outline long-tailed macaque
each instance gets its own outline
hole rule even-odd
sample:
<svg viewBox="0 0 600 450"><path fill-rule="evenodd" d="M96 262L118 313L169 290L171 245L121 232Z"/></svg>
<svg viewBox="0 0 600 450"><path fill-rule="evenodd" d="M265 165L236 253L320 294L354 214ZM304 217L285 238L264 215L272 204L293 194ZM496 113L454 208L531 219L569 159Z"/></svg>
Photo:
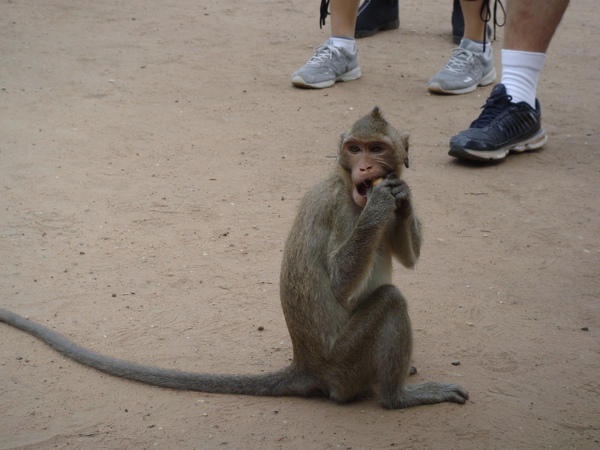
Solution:
<svg viewBox="0 0 600 450"><path fill-rule="evenodd" d="M421 243L420 223L415 213L409 188L400 177L402 166L408 167L408 134L401 134L382 117L377 107L371 113L357 121L349 132L342 135L337 166L330 176L310 190L304 198L286 243L280 278L281 303L293 346L293 359L289 366L275 372L256 375L219 375L176 371L145 366L104 356L78 346L54 332L1 308L0 320L36 336L65 355L83 364L113 375L163 387L206 392L272 396L296 395L300 396L323 395L340 402L347 402L369 392L376 392L382 407L401 408L448 401L464 404L469 394L457 384L433 382L404 384L411 368L412 334L406 299L392 283L392 258L396 257L405 267L412 268L419 256Z"/></svg>

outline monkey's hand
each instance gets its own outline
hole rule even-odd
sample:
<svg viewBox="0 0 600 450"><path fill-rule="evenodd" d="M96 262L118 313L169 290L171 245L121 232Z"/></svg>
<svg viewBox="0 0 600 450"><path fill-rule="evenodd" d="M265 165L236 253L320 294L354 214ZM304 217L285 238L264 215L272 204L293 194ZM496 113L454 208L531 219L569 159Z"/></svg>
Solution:
<svg viewBox="0 0 600 450"><path fill-rule="evenodd" d="M395 198L393 191L399 183L400 181L395 174L392 173L383 178L376 179L373 183L373 187L369 190L367 207L372 210L374 210L387 214L395 209Z"/></svg>
<svg viewBox="0 0 600 450"><path fill-rule="evenodd" d="M389 194L388 195L392 200L392 211L391 216L395 218L394 237L391 242L394 254L403 265L408 268L413 268L420 255L421 239L421 225L419 220L414 213L411 190L405 182L393 173L388 175L384 181L373 190L375 191L380 187L387 186Z"/></svg>
<svg viewBox="0 0 600 450"><path fill-rule="evenodd" d="M412 204L412 197L410 189L408 185L401 179L396 179L399 183L391 189L391 193L395 200L396 213L401 217L407 217L411 214Z"/></svg>
<svg viewBox="0 0 600 450"><path fill-rule="evenodd" d="M389 190L389 194L394 198L394 203L396 212L402 215L410 212L411 202L411 193L410 189L404 180L401 179L393 172L387 175L384 179L380 179L377 183L373 183L375 191L381 183L381 189L385 189Z"/></svg>

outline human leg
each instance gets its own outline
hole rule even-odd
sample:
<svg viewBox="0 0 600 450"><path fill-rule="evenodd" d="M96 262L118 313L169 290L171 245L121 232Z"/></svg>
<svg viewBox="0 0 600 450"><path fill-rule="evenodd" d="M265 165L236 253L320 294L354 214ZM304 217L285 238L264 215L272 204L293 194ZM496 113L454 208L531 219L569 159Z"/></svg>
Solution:
<svg viewBox="0 0 600 450"><path fill-rule="evenodd" d="M482 17L482 8L487 8L487 0L461 0L460 4L463 12L465 25L463 37L458 48L453 49L451 58L442 69L429 80L428 89L432 92L444 94L463 94L474 91L479 86L484 86L492 83L497 76L493 65L493 52L488 36L484 35L486 24Z"/></svg>
<svg viewBox="0 0 600 450"><path fill-rule="evenodd" d="M354 41L354 32L359 0L330 0L331 37L322 45L317 47L313 56L306 64L292 75L292 84L299 87L312 88L324 88L332 86L339 81L350 81L359 78L361 74L356 47Z"/></svg>
<svg viewBox="0 0 600 450"><path fill-rule="evenodd" d="M502 76L501 83L506 87L507 95L513 96L513 103L525 101L534 108L538 80L546 59L546 52L563 15L568 5L569 0L542 1L538 0L521 0L519 1L509 1L507 8L506 32L502 54Z"/></svg>
<svg viewBox="0 0 600 450"><path fill-rule="evenodd" d="M485 40L489 40L489 36L484 40L484 32L486 25L481 16L483 3L489 0L461 0L460 3L461 9L463 13L465 27L463 37L474 41L483 42Z"/></svg>
<svg viewBox="0 0 600 450"><path fill-rule="evenodd" d="M353 39L359 4L359 0L330 0L330 12L331 32L332 36L336 36L345 37Z"/></svg>
<svg viewBox="0 0 600 450"><path fill-rule="evenodd" d="M508 0L504 48L502 56L503 72L501 83L495 86L478 119L472 122L469 128L451 138L449 154L454 157L484 161L502 159L511 151L519 152L541 148L547 140L545 132L541 125L541 113L540 104L536 99L537 81L545 60L545 55L553 36L568 5L569 0Z"/></svg>
<svg viewBox="0 0 600 450"><path fill-rule="evenodd" d="M555 32L569 4L569 0L508 0L507 9L506 30L503 47L506 49L533 52L546 53Z"/></svg>

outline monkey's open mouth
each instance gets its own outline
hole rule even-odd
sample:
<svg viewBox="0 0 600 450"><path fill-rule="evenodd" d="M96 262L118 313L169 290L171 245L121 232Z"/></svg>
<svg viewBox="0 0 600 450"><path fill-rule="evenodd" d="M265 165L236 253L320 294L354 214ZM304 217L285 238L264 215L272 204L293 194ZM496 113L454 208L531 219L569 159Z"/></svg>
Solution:
<svg viewBox="0 0 600 450"><path fill-rule="evenodd" d="M356 187L356 189L359 195L366 197L369 189L371 188L373 184L372 180L368 179L359 183Z"/></svg>
<svg viewBox="0 0 600 450"><path fill-rule="evenodd" d="M357 191L361 196L366 197L368 193L369 189L376 186L383 181L383 177L375 177L377 178L363 180L363 181L359 183L356 187Z"/></svg>

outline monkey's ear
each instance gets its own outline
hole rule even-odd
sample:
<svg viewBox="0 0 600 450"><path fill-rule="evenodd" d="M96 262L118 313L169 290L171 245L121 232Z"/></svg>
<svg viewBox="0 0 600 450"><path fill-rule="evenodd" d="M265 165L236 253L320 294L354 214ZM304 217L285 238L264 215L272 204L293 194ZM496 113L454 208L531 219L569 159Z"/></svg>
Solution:
<svg viewBox="0 0 600 450"><path fill-rule="evenodd" d="M406 168L409 168L410 159L409 156L409 133L404 132L401 137L403 146L406 153L406 156L403 162Z"/></svg>

